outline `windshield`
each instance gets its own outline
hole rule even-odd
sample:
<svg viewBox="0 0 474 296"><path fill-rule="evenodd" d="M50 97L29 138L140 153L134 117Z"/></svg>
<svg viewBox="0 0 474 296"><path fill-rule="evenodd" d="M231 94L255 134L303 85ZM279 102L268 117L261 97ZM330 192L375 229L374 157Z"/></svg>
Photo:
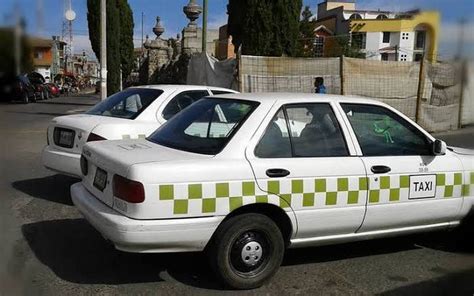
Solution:
<svg viewBox="0 0 474 296"><path fill-rule="evenodd" d="M148 140L164 146L196 153L214 155L220 152L230 140L237 130L258 105L259 102L234 100L214 98L205 98L195 103L179 113L150 136Z"/></svg>
<svg viewBox="0 0 474 296"><path fill-rule="evenodd" d="M158 89L131 88L115 94L109 97L105 100L96 105L86 113L88 114L122 118L129 119L135 119L142 112L157 98L164 92Z"/></svg>

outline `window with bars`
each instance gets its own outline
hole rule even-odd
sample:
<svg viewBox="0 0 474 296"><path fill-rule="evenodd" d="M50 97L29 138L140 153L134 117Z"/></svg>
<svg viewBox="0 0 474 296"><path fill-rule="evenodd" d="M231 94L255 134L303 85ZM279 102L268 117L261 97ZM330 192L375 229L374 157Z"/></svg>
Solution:
<svg viewBox="0 0 474 296"><path fill-rule="evenodd" d="M324 53L324 41L325 41L324 37L318 36L317 36L314 41L314 56L317 57L323 57Z"/></svg>

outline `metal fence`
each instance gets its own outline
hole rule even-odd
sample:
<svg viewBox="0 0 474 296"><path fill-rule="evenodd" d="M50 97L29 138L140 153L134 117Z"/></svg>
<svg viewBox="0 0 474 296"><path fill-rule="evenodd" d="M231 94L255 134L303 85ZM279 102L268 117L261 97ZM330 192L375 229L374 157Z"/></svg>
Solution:
<svg viewBox="0 0 474 296"><path fill-rule="evenodd" d="M457 129L461 123L471 123L471 120L463 117L470 117L472 112L462 112L461 99L463 86L461 72L462 64L450 63L408 62L367 60L343 57L337 58L305 58L267 57L239 55L237 80L240 92L314 92L314 78L322 77L328 93L361 96L373 98L384 102L396 108L420 124L426 129L433 132ZM463 106L467 106L465 100Z"/></svg>

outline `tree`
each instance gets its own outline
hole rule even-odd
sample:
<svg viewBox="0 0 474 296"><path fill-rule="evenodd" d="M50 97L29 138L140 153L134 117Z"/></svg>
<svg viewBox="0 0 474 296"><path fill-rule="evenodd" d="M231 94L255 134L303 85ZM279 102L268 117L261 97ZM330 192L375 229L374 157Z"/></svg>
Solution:
<svg viewBox="0 0 474 296"><path fill-rule="evenodd" d="M302 0L229 0L228 11L228 34L232 36L233 43L237 51L242 44L242 53L252 55L277 56L285 55L292 56L296 55L296 51L299 27L299 16L302 5Z"/></svg>
<svg viewBox="0 0 474 296"><path fill-rule="evenodd" d="M10 29L0 28L0 77L3 75L7 76L11 76L16 75L15 54L15 50L13 45L15 40L14 29ZM30 45L25 35L23 35L20 40L21 53L20 60L20 69L21 73L27 73L33 70L32 50ZM23 29L24 31L24 24L22 24Z"/></svg>
<svg viewBox="0 0 474 296"><path fill-rule="evenodd" d="M305 7L301 14L301 18L299 26L298 54L298 56L305 57L314 57L314 38L315 40L314 30L315 28L313 20L312 22L313 15L311 11L309 6L305 6Z"/></svg>
<svg viewBox="0 0 474 296"><path fill-rule="evenodd" d="M125 81L132 69L134 60L133 53L134 46L133 43L133 15L127 0L106 0L107 18L107 71L107 91L109 95L119 91L120 85L120 72L122 69L122 81ZM88 19L89 36L93 50L100 62L100 44L101 40L100 31L100 0L88 0L87 5L88 11L87 15Z"/></svg>

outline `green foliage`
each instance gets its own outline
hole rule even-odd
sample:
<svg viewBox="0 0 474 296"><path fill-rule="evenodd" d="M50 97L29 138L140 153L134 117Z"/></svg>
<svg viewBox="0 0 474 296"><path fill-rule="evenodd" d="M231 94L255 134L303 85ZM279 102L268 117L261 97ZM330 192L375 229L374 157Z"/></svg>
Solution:
<svg viewBox="0 0 474 296"><path fill-rule="evenodd" d="M0 29L0 74L7 75L15 75L16 68L15 61L14 37L14 33L13 29ZM21 53L20 62L21 62L20 69L21 73L27 73L33 71L33 65L31 48L26 38L23 36L20 42L21 49Z"/></svg>
<svg viewBox="0 0 474 296"><path fill-rule="evenodd" d="M228 21L228 33L233 36L233 43L237 50L242 44L242 53L252 55L275 56L287 55L288 56L295 56L297 51L297 42L299 31L299 16L302 5L302 0L229 0L228 11L229 16Z"/></svg>
<svg viewBox="0 0 474 296"><path fill-rule="evenodd" d="M305 7L301 14L301 18L299 26L298 54L297 55L301 57L314 57L314 40L315 39L314 30L315 28L313 20L312 22L313 15L311 11L309 6L305 6Z"/></svg>
<svg viewBox="0 0 474 296"><path fill-rule="evenodd" d="M362 44L362 43L361 39L357 38L352 38L352 42L350 37L346 36L337 36L336 39L339 49L337 54L336 55L338 56L343 55L347 57L358 58L365 58L365 56L363 52L361 52Z"/></svg>
<svg viewBox="0 0 474 296"><path fill-rule="evenodd" d="M106 28L107 32L107 90L108 96L120 90L120 70L122 70L122 81L125 81L132 69L134 60L133 53L134 46L133 43L133 15L127 0L107 0L106 5L107 24ZM89 32L89 36L93 50L100 62L100 43L101 39L100 32L100 0L88 0L87 3L88 13L87 13Z"/></svg>

